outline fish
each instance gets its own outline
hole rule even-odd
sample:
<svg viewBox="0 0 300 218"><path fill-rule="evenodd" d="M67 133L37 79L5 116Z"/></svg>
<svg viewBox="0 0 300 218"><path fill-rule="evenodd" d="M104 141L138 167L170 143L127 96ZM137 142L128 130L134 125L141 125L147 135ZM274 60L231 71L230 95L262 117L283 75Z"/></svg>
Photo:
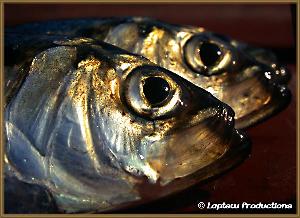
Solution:
<svg viewBox="0 0 300 218"><path fill-rule="evenodd" d="M202 27L172 24L146 17L111 17L113 18L83 19L63 20L31 23L9 28L8 32L13 32L37 34L78 36L93 38L112 44L130 52L144 56L156 64L173 72L211 93L217 98L232 107L235 112L236 128L243 129L253 126L275 115L286 108L289 104L291 99L291 93L288 87L288 83L291 77L290 72L283 66L279 64L275 55L268 50L249 45L221 34L209 31Z"/></svg>
<svg viewBox="0 0 300 218"><path fill-rule="evenodd" d="M241 131L234 128L234 111L226 104L220 101L208 92L174 73L152 62L144 57L95 39L83 37L48 36L9 34L5 34L5 75L12 74L6 78L5 92L6 100L4 116L5 128L5 190L23 190L30 193L31 184L35 194L39 193L46 198L43 202L51 202L50 197L56 203L51 205L51 213L57 207L58 213L97 213L130 207L164 197L226 172L241 163L249 156L251 149L250 139ZM18 200L18 205L32 202ZM13 188L14 183L25 188Z"/></svg>

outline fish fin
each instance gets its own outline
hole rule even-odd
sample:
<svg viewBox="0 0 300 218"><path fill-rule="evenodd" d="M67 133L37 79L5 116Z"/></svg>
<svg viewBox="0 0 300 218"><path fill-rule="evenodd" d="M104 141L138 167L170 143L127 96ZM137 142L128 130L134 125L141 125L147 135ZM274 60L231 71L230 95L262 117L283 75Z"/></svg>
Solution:
<svg viewBox="0 0 300 218"><path fill-rule="evenodd" d="M40 180L45 178L46 172L46 161L44 157L36 150L34 146L29 140L23 132L10 122L6 121L6 132L7 138L6 149L6 153L8 161L12 166L25 180L29 181L37 179Z"/></svg>

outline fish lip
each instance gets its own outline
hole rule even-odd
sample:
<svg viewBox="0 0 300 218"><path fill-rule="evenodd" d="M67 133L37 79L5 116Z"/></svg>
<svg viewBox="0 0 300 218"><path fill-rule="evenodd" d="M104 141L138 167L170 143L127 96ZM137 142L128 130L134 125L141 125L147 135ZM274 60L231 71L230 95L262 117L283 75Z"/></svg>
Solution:
<svg viewBox="0 0 300 218"><path fill-rule="evenodd" d="M222 102L223 103L218 106L219 109L217 115L224 123L224 128L226 127L232 129L234 127L235 123L235 118L234 120L235 114L235 113L233 109L228 105L227 104Z"/></svg>
<svg viewBox="0 0 300 218"><path fill-rule="evenodd" d="M235 113L234 111L229 105L225 104L224 108L225 107L227 111L227 113L225 113L223 117L225 122L231 127L233 127L235 122L234 117L235 117Z"/></svg>
<svg viewBox="0 0 300 218"><path fill-rule="evenodd" d="M259 124L269 119L277 114L281 112L286 108L287 108L290 103L292 98L292 94L287 85L288 84L284 84L272 83L268 85L271 90L271 98L270 102L265 105L257 110L253 111L249 114L240 118L235 120L235 128L240 129L246 129ZM264 112L267 111L266 113Z"/></svg>

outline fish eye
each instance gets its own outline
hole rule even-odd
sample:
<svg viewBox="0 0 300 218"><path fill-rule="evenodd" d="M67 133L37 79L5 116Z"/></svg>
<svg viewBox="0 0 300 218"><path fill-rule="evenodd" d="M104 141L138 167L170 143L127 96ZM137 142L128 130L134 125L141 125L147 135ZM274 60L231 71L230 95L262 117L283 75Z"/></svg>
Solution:
<svg viewBox="0 0 300 218"><path fill-rule="evenodd" d="M134 69L129 73L124 82L121 95L130 109L135 113L142 117L149 119L162 119L172 115L180 103L180 99L182 95L182 90L180 86L173 78L168 71L162 68L154 66L142 66Z"/></svg>
<svg viewBox="0 0 300 218"><path fill-rule="evenodd" d="M200 58L203 64L208 67L214 66L215 64L219 62L220 58L221 58L222 52L219 46L213 43L207 42L203 42L205 43L202 43L199 49L200 50L199 52Z"/></svg>
<svg viewBox="0 0 300 218"><path fill-rule="evenodd" d="M219 74L223 72L225 68L230 62L230 53L222 43L221 41L211 39L207 37L197 35L192 37L188 40L184 46L184 58L187 64L193 71L197 73L205 76L209 76Z"/></svg>
<svg viewBox="0 0 300 218"><path fill-rule="evenodd" d="M161 105L167 100L170 93L170 86L168 82L163 78L154 76L146 78L143 82L143 93L145 97L151 106L153 107Z"/></svg>

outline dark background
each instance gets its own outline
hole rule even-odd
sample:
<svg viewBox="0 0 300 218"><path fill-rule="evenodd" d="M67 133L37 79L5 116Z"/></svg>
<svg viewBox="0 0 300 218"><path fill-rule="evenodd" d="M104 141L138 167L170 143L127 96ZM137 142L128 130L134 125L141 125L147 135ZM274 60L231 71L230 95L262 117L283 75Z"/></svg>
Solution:
<svg viewBox="0 0 300 218"><path fill-rule="evenodd" d="M295 213L296 191L296 101L295 28L295 7L291 10L292 6L287 4L216 4L212 5L204 4L92 4L6 4L4 8L5 16L5 25L14 25L34 21L68 18L118 16L150 16L167 22L192 25L204 27L209 30L224 34L257 46L269 48L275 52L282 63L287 65L292 74L292 78L289 86L293 94L292 102L287 109L269 120L247 130L248 135L252 138L253 145L251 156L243 164L224 175L203 185L197 185L183 192L159 201L122 211L122 213L215 213L223 211L200 210L196 207L199 201L215 203L240 203L244 202L253 203L263 202L268 203L274 202L281 203L293 203L294 210L282 210L230 211L230 212L255 213L269 213L274 212ZM293 17L291 11L294 11ZM222 212L229 212L228 210Z"/></svg>

